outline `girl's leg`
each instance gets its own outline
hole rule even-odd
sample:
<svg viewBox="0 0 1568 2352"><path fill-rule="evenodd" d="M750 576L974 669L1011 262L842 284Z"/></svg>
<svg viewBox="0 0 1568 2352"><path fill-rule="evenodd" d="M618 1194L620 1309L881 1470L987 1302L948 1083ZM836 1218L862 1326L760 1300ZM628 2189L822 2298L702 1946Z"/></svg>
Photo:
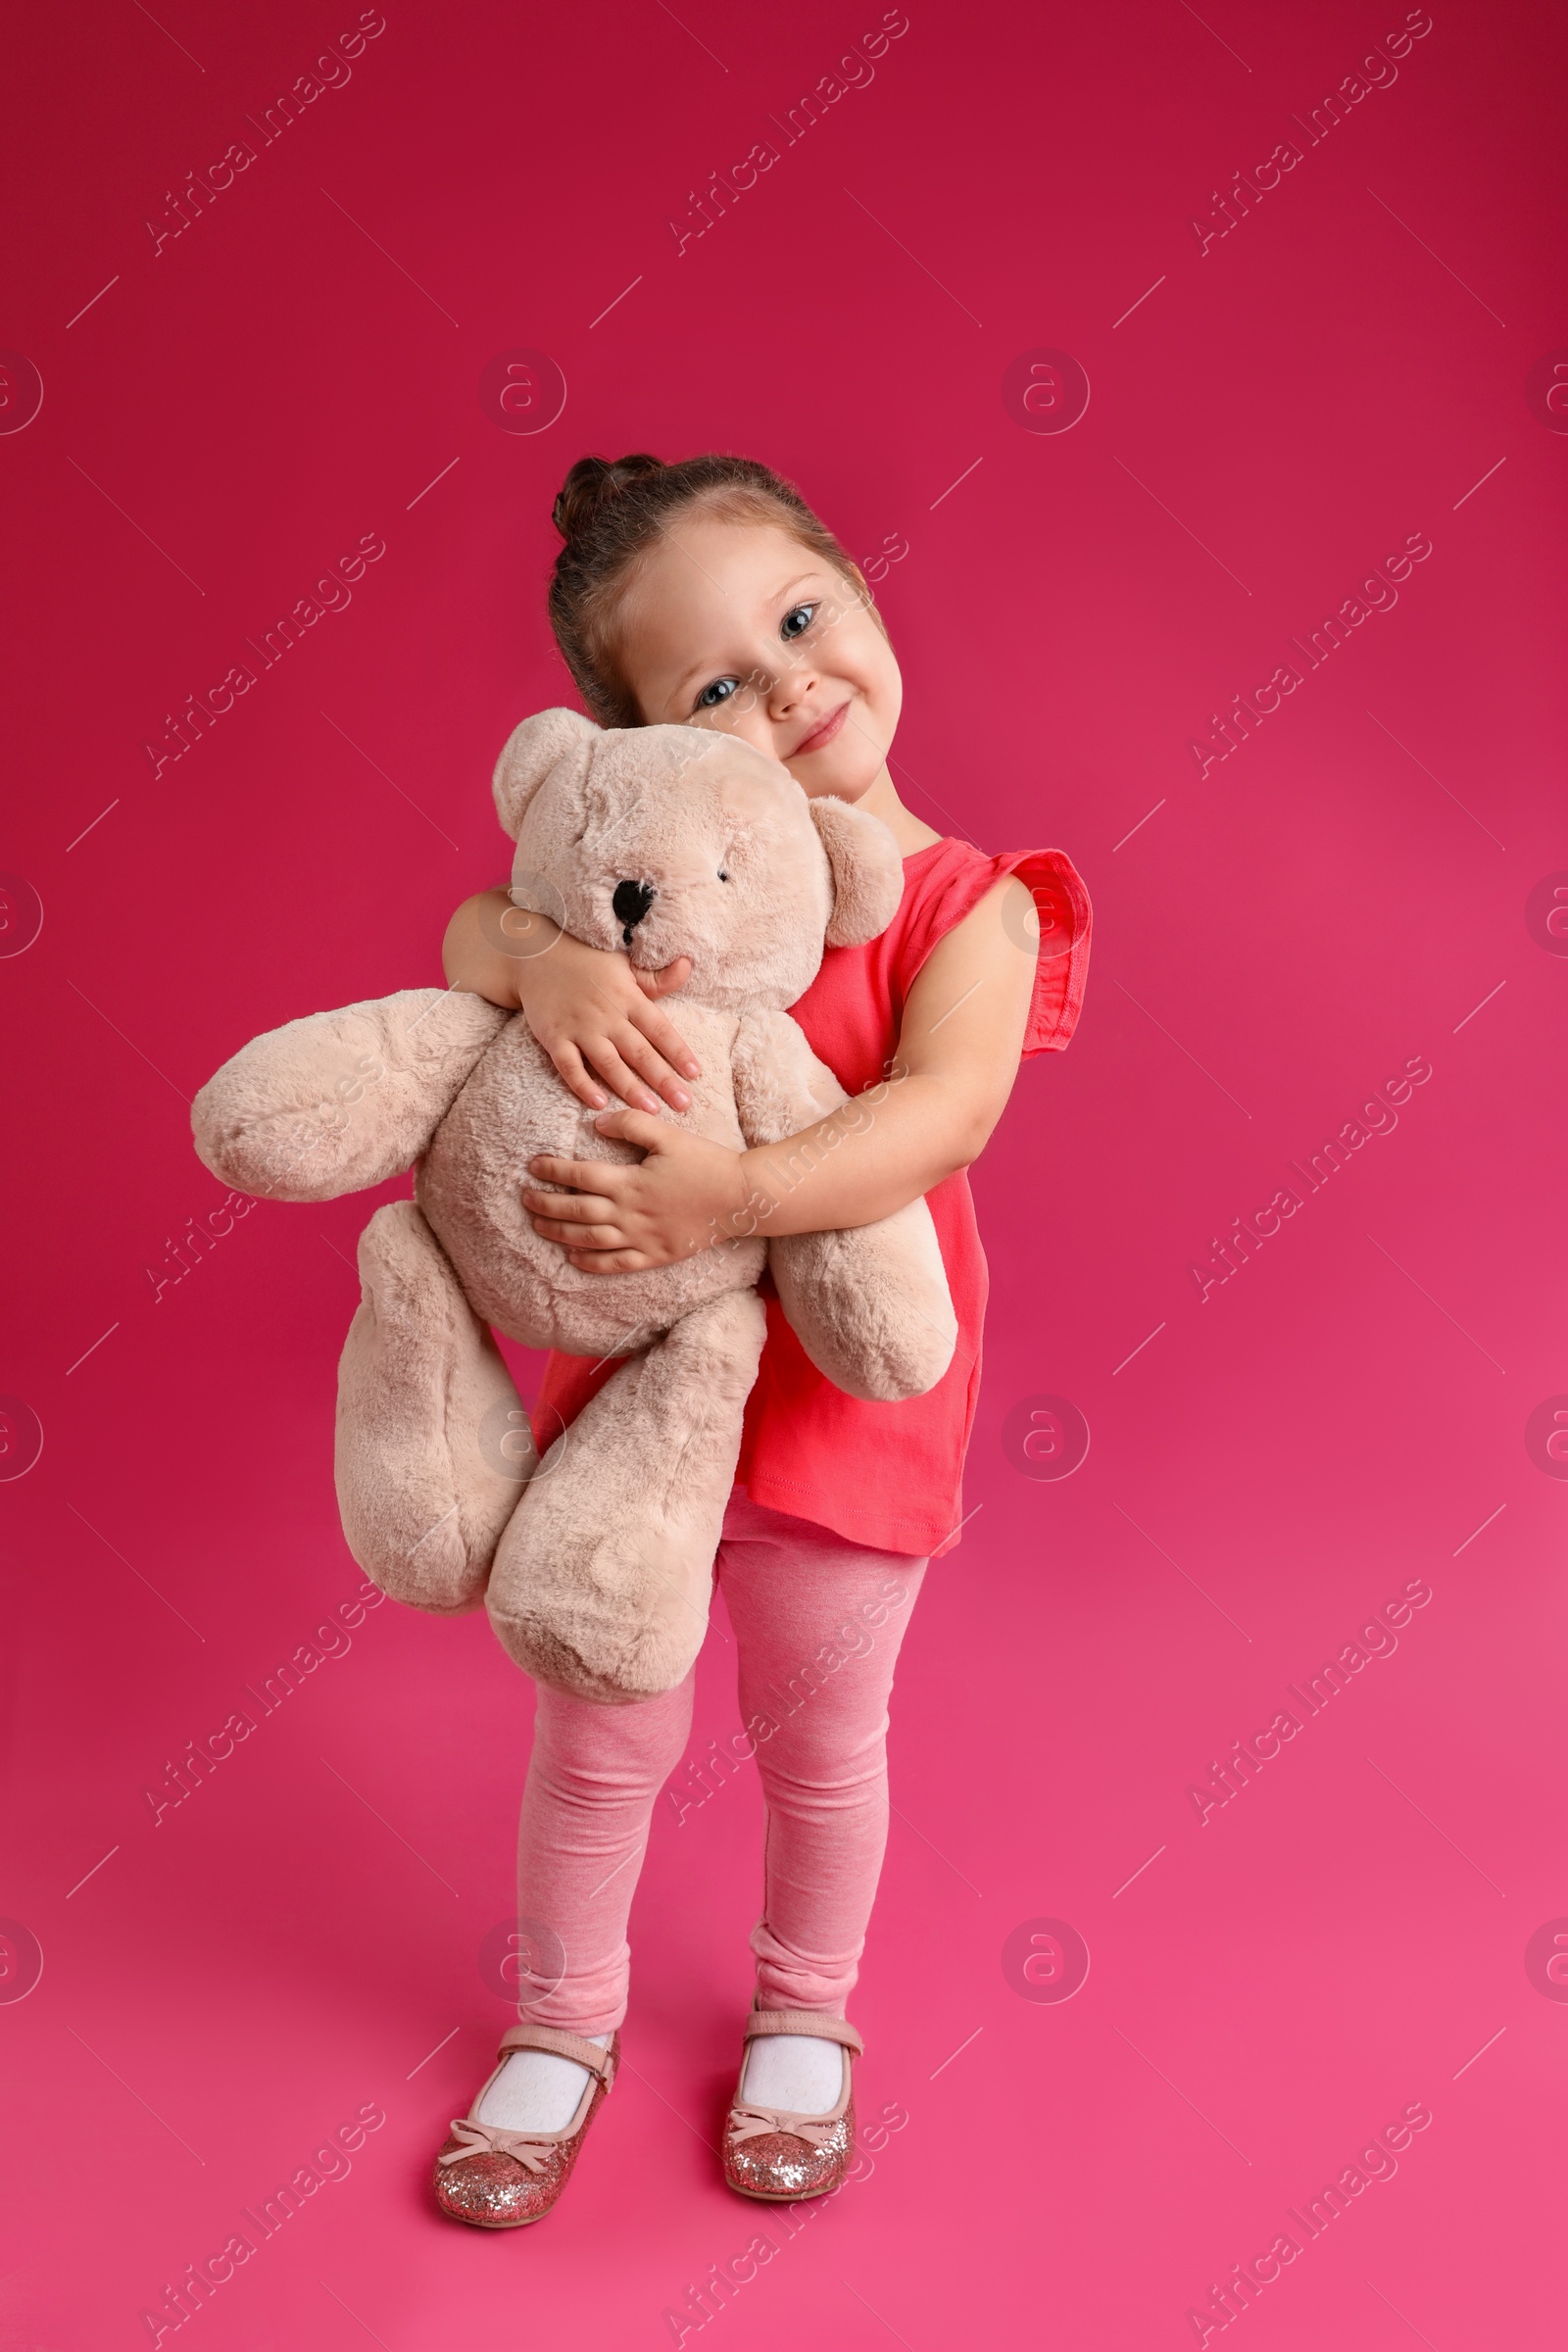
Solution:
<svg viewBox="0 0 1568 2352"><path fill-rule="evenodd" d="M518 1838L518 1911L541 1946L540 1977L519 1986L519 2014L525 2020L589 2036L612 2033L624 2019L629 1963L625 1930L658 1792L686 1749L694 1701L692 1674L673 1690L627 1706L590 1702L541 1685L538 1690L534 1741L520 1812Z"/></svg>
<svg viewBox="0 0 1568 2352"><path fill-rule="evenodd" d="M694 1687L690 1674L678 1688L650 1700L623 1706L593 1703L539 1686L533 1746L520 1813L518 1840L518 1907L536 1973L519 1986L519 2016L605 2042L625 2014L629 1959L625 1929L658 1792L686 1747ZM589 2077L571 2060L542 2051L514 2052L485 2096L479 2120L511 2130L563 2131L576 2109Z"/></svg>
<svg viewBox="0 0 1568 2352"><path fill-rule="evenodd" d="M738 1644L741 1718L754 1740L766 1809L763 1911L750 1940L758 1959L758 2006L766 2009L797 2008L845 2015L883 1861L888 1816L885 1734L895 1660L926 1565L926 1560L858 1546L825 1529L764 1508L739 1495L730 1504L718 1569ZM754 2055L782 2048L783 2036L752 2044ZM815 2044L816 2056L837 2056L835 2044Z"/></svg>

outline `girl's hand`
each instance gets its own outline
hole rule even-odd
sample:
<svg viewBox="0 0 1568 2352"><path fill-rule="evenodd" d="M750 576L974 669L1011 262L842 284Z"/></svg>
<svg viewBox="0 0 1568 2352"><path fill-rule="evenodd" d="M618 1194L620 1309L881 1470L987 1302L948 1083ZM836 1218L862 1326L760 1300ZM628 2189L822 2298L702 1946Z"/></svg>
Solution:
<svg viewBox="0 0 1568 2352"><path fill-rule="evenodd" d="M686 1258L738 1229L749 1195L744 1173L747 1155L637 1111L620 1109L594 1121L599 1133L636 1145L648 1155L639 1163L585 1161L539 1154L528 1165L541 1184L520 1196L538 1235L564 1245L571 1264L594 1274L643 1271ZM570 1192L550 1191L547 1187L572 1187Z"/></svg>
<svg viewBox="0 0 1568 2352"><path fill-rule="evenodd" d="M543 914L521 915L502 889L467 900L451 920L442 952L448 986L470 990L505 1007L519 1007L567 1087L590 1108L606 1108L606 1088L640 1110L658 1113L661 1098L678 1112L690 1107L690 1096L680 1080L698 1078L701 1066L673 1023L659 1007L658 1000L683 987L692 966L684 956L657 973L638 973L625 956L581 944Z"/></svg>
<svg viewBox="0 0 1568 2352"><path fill-rule="evenodd" d="M690 1107L690 1095L680 1080L700 1075L697 1060L656 1000L682 987L691 970L685 956L656 974L638 974L624 955L593 948L561 931L547 951L520 960L516 980L517 999L531 1030L571 1091L589 1107L606 1108L604 1086L641 1112L658 1113L661 1096L677 1112Z"/></svg>

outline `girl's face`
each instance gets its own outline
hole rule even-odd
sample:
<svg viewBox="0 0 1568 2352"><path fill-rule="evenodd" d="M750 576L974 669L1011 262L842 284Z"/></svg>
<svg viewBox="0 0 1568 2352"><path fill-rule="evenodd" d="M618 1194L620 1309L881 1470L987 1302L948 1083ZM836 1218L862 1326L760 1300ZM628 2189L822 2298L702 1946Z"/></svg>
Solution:
<svg viewBox="0 0 1568 2352"><path fill-rule="evenodd" d="M696 510L667 528L629 589L618 615L620 660L645 722L686 724L733 733L785 764L810 797L828 794L857 803L882 774L901 710L902 680L891 647L871 613L868 595L777 525L722 518Z"/></svg>

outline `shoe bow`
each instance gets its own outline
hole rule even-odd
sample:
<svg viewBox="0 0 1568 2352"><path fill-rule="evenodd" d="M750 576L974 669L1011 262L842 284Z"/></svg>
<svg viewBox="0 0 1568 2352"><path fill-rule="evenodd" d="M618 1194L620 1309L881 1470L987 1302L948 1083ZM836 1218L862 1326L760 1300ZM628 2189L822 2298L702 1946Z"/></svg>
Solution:
<svg viewBox="0 0 1568 2352"><path fill-rule="evenodd" d="M530 2135L477 2123L466 2118L452 2120L451 2130L461 2144L440 2152L438 2162L447 2167L477 2155L500 2154L514 2160L532 2174L543 2173L551 2155L559 2150L560 2140L543 2141Z"/></svg>
<svg viewBox="0 0 1568 2352"><path fill-rule="evenodd" d="M826 2146L842 2126L843 2118L815 2120L747 2104L730 2109L727 2135L732 2145L764 2135L783 2134L796 2137L818 2150Z"/></svg>

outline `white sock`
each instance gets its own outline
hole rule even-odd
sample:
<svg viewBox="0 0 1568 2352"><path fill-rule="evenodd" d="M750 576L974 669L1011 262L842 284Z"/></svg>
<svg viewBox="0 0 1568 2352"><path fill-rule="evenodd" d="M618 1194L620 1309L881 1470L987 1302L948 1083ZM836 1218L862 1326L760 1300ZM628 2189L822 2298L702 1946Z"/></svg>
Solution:
<svg viewBox="0 0 1568 2352"><path fill-rule="evenodd" d="M589 2069L548 2050L525 2049L513 2051L481 2102L476 2120L505 2130L522 2132L563 2131L570 2124L590 2080ZM601 2047L609 2046L611 2034L581 2036Z"/></svg>
<svg viewBox="0 0 1568 2352"><path fill-rule="evenodd" d="M846 2053L840 2044L816 2036L778 2034L754 2038L748 2045L741 2094L745 2102L811 2117L828 2114L837 2105L843 2089Z"/></svg>

